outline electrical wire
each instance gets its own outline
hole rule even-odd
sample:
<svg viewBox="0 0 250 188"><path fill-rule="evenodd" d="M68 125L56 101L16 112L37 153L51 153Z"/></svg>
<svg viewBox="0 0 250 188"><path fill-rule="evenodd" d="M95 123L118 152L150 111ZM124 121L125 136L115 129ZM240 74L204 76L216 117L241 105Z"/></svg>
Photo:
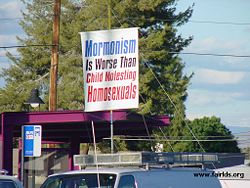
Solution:
<svg viewBox="0 0 250 188"><path fill-rule="evenodd" d="M189 55L206 56L221 57L225 57L242 58L250 58L250 55L242 55L230 54L226 54L210 53L205 53L189 52L179 52L172 51L168 52L165 52L171 54ZM0 46L0 49L18 48L37 47L51 47L55 45L51 44L47 44L43 45L37 44L33 44L35 45L22 45L6 46ZM149 51L143 50L140 51L143 52L149 52ZM21 57L21 55L19 55L15 57ZM150 51L151 52L158 52L156 51ZM64 44L62 47L66 47ZM78 55L73 56L76 57L78 57ZM5 56L0 56L0 57L4 57Z"/></svg>
<svg viewBox="0 0 250 188"><path fill-rule="evenodd" d="M187 23L202 24L208 24L221 25L225 25L242 26L246 26L250 25L250 22L238 22L226 21L222 21L206 20L194 20L190 19ZM6 21L25 20L21 17L4 17L5 18L0 18L0 21ZM171 22L175 20L171 19L157 18L156 18L153 20L160 21L167 21ZM128 18L124 18L124 20L133 20L137 19L138 21L138 18L134 17L126 17ZM143 18L143 20L153 21L149 18ZM114 9L113 10L114 12ZM120 23L120 20L119 21Z"/></svg>
<svg viewBox="0 0 250 188"><path fill-rule="evenodd" d="M207 56L215 56L224 57L228 57L243 58L250 58L250 55L241 55L229 54L225 54L209 53L205 53L189 52L176 52L172 51L168 53L171 54L179 54L188 55L192 55Z"/></svg>
<svg viewBox="0 0 250 188"><path fill-rule="evenodd" d="M230 25L245 26L250 25L250 22L239 22L223 21L218 21L202 20L190 20L188 21L192 23L205 24L209 24L224 25Z"/></svg>
<svg viewBox="0 0 250 188"><path fill-rule="evenodd" d="M151 141L149 142L158 141L162 141L167 142L165 141L181 142L198 142L196 141L203 142L221 142L238 141L250 141L250 139L241 139L243 140L235 139L215 139L211 140L203 139L167 139L169 140L163 139L159 139L147 138L149 139L143 138L120 138L121 140L134 141ZM106 139L111 139L109 138L103 138Z"/></svg>
<svg viewBox="0 0 250 188"><path fill-rule="evenodd" d="M144 115L142 115L144 124L147 132L148 136L150 136L147 124L145 120L145 119ZM122 25L120 21L116 15L114 9L111 9L111 11L113 15L120 25ZM168 140L167 142L174 153L174 150L170 142ZM142 95L140 93L140 96L142 100L144 103L145 105L146 103L146 102ZM150 109L151 108L148 108L147 104L146 107L152 116L152 113ZM152 147L153 142L150 142L151 146L151 150L153 150L153 145ZM164 131L163 133L162 129L160 129L162 132L165 137Z"/></svg>
<svg viewBox="0 0 250 188"><path fill-rule="evenodd" d="M161 128L160 126L159 128L164 137L167 141L168 144L173 152L175 152L175 151L171 143L170 142L170 141L166 136L165 134Z"/></svg>
<svg viewBox="0 0 250 188"><path fill-rule="evenodd" d="M234 137L232 136L197 136L197 138L205 138L203 137L208 138L228 138L232 139ZM156 137L158 138L162 138L175 139L178 138L176 139L184 138L188 138L193 136L164 136L162 137ZM133 137L139 138L137 137L144 138L154 138L154 136L134 136L126 135L126 137L128 137L135 138ZM248 136L250 139L250 135L245 135ZM237 137L239 136L235 137L235 138L239 138Z"/></svg>
<svg viewBox="0 0 250 188"><path fill-rule="evenodd" d="M175 104L169 95L166 91L162 84L160 83L159 79L158 79L153 71L148 64L146 60L145 63L150 70L156 80L161 88L162 89L169 100L174 107L177 112L179 112L179 108L178 110ZM195 139L195 141L196 139L199 146L202 150L203 152L207 152L205 150L195 135L191 129L185 121L184 120L186 127L187 127L189 131Z"/></svg>
<svg viewBox="0 0 250 188"><path fill-rule="evenodd" d="M179 111L174 103L164 88L157 77L156 76L148 64L146 60L145 63L150 70L156 80L164 92L167 97L170 101L172 105L173 105L177 112L179 112ZM193 137L194 137L201 149L205 152L204 148L203 147L198 140L189 126L185 123ZM140 55L144 58L142 54Z"/></svg>
<svg viewBox="0 0 250 188"><path fill-rule="evenodd" d="M168 52L174 54L179 54L196 55L202 55L217 56L221 56L238 57L250 57L250 55L242 55L226 54L219 54L207 53L203 53L187 52ZM20 45L18 46L10 46L0 47L1 48L17 48L28 47L32 47L49 46L54 46L52 45L29 45L25 46ZM205 21L201 22L203 21L194 21L194 20L191 22L202 23L208 23L225 24L236 24L232 22L219 22ZM250 23L236 23L240 25L245 24L243 25L247 24L250 24ZM112 12L112 14L116 17L114 18L118 19L113 11ZM169 96L168 97L169 99L172 104L174 104L173 101L172 102ZM160 84L160 83L156 76L154 75L157 80L158 83ZM161 84L161 86L165 93L164 87L163 89L162 85ZM17 18L10 18L13 19L19 19ZM0 20L4 20L2 19L0 19ZM7 19L6 17L5 19Z"/></svg>
<svg viewBox="0 0 250 188"><path fill-rule="evenodd" d="M32 45L19 45L5 46L0 46L0 49L4 49L17 48L21 48L36 47L49 47L58 46L55 44L56 45L50 44L36 44Z"/></svg>
<svg viewBox="0 0 250 188"><path fill-rule="evenodd" d="M0 21L4 21L17 20L22 20L24 18L18 17L20 18L16 17L18 18L5 17L4 18L0 18Z"/></svg>

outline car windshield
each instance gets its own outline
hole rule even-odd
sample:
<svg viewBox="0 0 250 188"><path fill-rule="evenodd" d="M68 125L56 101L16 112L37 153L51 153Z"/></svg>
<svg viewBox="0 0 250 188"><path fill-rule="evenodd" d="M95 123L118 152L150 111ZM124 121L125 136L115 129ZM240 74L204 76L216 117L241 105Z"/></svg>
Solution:
<svg viewBox="0 0 250 188"><path fill-rule="evenodd" d="M16 187L15 183L11 180L8 180L0 179L0 188L16 188Z"/></svg>
<svg viewBox="0 0 250 188"><path fill-rule="evenodd" d="M50 177L45 181L41 187L42 188L96 188L98 187L98 183L97 178L98 180L98 175L96 174L75 174L73 175L65 175ZM116 175L114 174L99 174L100 186L102 188L113 188L115 183Z"/></svg>

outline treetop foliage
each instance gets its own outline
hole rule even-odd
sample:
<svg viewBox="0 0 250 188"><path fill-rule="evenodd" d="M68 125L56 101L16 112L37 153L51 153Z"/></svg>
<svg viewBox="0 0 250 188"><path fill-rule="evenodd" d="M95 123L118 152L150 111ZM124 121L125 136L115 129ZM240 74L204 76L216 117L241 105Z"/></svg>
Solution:
<svg viewBox="0 0 250 188"><path fill-rule="evenodd" d="M177 31L180 26L187 23L193 12L193 4L182 12L178 12L176 8L177 0L107 0L103 1L97 0L62 0L60 22L59 62L58 85L58 109L73 110L80 109L84 109L83 98L83 76L81 54L81 44L79 32L108 29L108 3L111 2L111 23L112 29L119 28L138 27L139 29L140 74L139 79L140 103L138 113L155 115L168 114L171 118L171 126L166 128L163 132L174 137L186 135L190 136L190 132L187 128L187 124L197 136L209 139L211 135L218 136L232 136L230 132L225 126L220 123L220 119L214 117L194 120L185 122L185 107L184 103L187 97L187 88L190 83L191 75L185 75L183 71L185 64L177 54L190 44L192 37L184 38ZM25 37L17 37L19 44L28 47L16 49L20 55L17 57L8 52L7 55L12 62L9 68L4 69L0 76L4 78L6 83L5 87L0 89L0 111L21 111L26 110L26 106L23 104L27 99L32 88L39 88L42 97L46 104L40 110L48 110L49 75L50 69L51 56L53 9L53 1L29 0L21 0L27 8L20 23L26 35ZM207 151L238 151L236 142L218 142L211 144L211 142L201 143ZM196 142L171 142L175 151L201 151ZM121 148L131 147L128 144L118 139ZM140 148L149 145L140 142ZM41 46L30 46L35 44L43 45ZM158 132L159 135L163 134Z"/></svg>
<svg viewBox="0 0 250 188"><path fill-rule="evenodd" d="M179 34L177 34L177 28L187 22L192 13L192 6L188 7L186 11L182 12L176 12L176 0L113 0L109 1L89 0L80 1L72 0L62 0L60 20L60 40L58 86L58 108L63 109L83 109L83 82L81 54L81 45L79 32L108 29L108 3L111 2L111 28L139 27L140 33L140 43L139 47L140 55L140 94L141 98L140 105L138 112L146 114L176 114L175 110L165 93L159 85L155 77L157 78L172 99L175 104L179 104L182 116L184 117L184 105L181 105L185 100L187 96L187 89L191 76L183 75L184 64L178 56L169 52L179 52L191 42L191 37L185 39ZM0 107L2 111L16 111L25 110L23 103L27 98L32 88L37 87L46 103L43 108L44 110L48 109L49 75L51 56L51 46L47 45L52 43L53 1L26 0L22 0L26 8L20 23L27 36L23 38L18 38L20 45L28 45L39 44L44 46L37 47L17 48L21 57L16 57L9 53L7 55L13 62L11 66L3 71L2 76L6 82L6 86L0 90L1 95L8 95L8 99L4 98L0 99ZM20 100L18 102L14 100L18 94Z"/></svg>

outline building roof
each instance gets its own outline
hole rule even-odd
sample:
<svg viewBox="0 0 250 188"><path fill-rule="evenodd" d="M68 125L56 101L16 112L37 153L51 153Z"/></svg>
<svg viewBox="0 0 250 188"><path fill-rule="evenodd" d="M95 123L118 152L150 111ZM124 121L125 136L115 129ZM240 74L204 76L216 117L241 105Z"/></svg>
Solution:
<svg viewBox="0 0 250 188"><path fill-rule="evenodd" d="M95 133L96 139L97 141L105 137L110 137L110 111L100 112L94 112L88 113L81 111L57 111L55 112L5 112L1 114L2 117L1 126L13 127L13 137L21 137L21 129L22 125L41 125L43 134L43 140L63 142L67 142L71 138L76 138L81 140L81 142L93 142L92 133L91 122L94 121ZM165 126L169 125L170 121L168 116L144 116L133 112L125 111L113 111L113 117L114 135L146 135L154 129L160 126Z"/></svg>

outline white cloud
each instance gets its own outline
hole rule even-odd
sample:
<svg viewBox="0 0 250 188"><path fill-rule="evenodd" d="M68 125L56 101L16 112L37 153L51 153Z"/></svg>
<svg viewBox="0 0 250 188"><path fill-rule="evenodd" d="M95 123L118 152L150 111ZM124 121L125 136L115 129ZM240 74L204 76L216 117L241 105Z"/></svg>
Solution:
<svg viewBox="0 0 250 188"><path fill-rule="evenodd" d="M231 100L232 100L234 93L218 92L211 91L207 90L191 89L188 92L188 100L187 102L193 106L206 107L204 106L212 104L215 105L219 105L227 103Z"/></svg>
<svg viewBox="0 0 250 188"><path fill-rule="evenodd" d="M21 13L20 11L22 7L22 3L19 1L12 1L5 3L1 3L0 12L0 17L5 18L14 18L21 17Z"/></svg>
<svg viewBox="0 0 250 188"><path fill-rule="evenodd" d="M249 33L250 31L250 27L247 27L243 30L247 33Z"/></svg>
<svg viewBox="0 0 250 188"><path fill-rule="evenodd" d="M224 115L223 120L222 122L227 125L235 126L246 127L250 128L250 119L249 114L243 113L242 114L232 115L225 116Z"/></svg>
<svg viewBox="0 0 250 188"><path fill-rule="evenodd" d="M198 52L217 52L218 54L218 50L225 52L225 51L229 53L235 50L237 50L237 52L240 48L241 52L243 48L241 47L245 47L248 46L248 42L245 40L222 40L212 36L200 40L194 39L190 46L188 47L186 51L196 50Z"/></svg>
<svg viewBox="0 0 250 188"><path fill-rule="evenodd" d="M215 106L213 105L218 105L232 104L236 102L240 103L240 100L242 104L246 105L247 102L250 102L249 98L246 98L247 93L243 91L236 91L232 92L224 91L226 92L218 91L207 90L197 89L190 89L189 88L188 93L187 105L197 107L204 107L204 108L208 105ZM242 109L239 106L238 105L238 110ZM250 108L246 106L245 108L248 109ZM242 100L242 98L244 99L246 100ZM235 108L237 107L235 106L234 106Z"/></svg>
<svg viewBox="0 0 250 188"><path fill-rule="evenodd" d="M221 71L209 69L196 69L198 70L193 73L195 73L194 77L194 81L202 83L215 84L236 84L242 81L242 80L245 76L247 74L243 72L229 71Z"/></svg>
<svg viewBox="0 0 250 188"><path fill-rule="evenodd" d="M16 44L16 35L0 35L0 46L6 46L6 44L10 44L11 43Z"/></svg>
<svg viewBox="0 0 250 188"><path fill-rule="evenodd" d="M250 121L249 112L250 100L239 100L242 96L246 95L246 93L239 91L228 92L216 91L197 89L191 89L188 91L189 95L186 104L186 114L188 119L201 118L205 116L211 117L212 116L216 116L221 118L223 124L228 125L235 126L239 126L250 127Z"/></svg>
<svg viewBox="0 0 250 188"><path fill-rule="evenodd" d="M205 113L199 114L201 113L195 113L191 112L191 113L188 112L186 113L187 119L192 120L196 119L200 119L204 117L210 117L215 115L211 113Z"/></svg>
<svg viewBox="0 0 250 188"><path fill-rule="evenodd" d="M233 115L230 113L229 114L225 113L226 114L220 113L207 112L203 113L195 112L191 112L187 111L186 113L187 119L192 120L196 119L200 119L204 117L210 117L215 116L220 118L222 123L227 126L243 127L248 128L250 129L250 117L247 115L249 114L244 114L244 113Z"/></svg>
<svg viewBox="0 0 250 188"><path fill-rule="evenodd" d="M194 39L188 48L185 49L185 52L206 53L216 54L235 55L250 55L249 53L250 49L249 43L250 41L246 39L244 40L238 40L240 39L235 40L231 39L232 40L225 40L219 39L213 36L211 36L200 40L198 39ZM223 61L218 63L224 63L222 62L229 63L234 65L234 64L248 61L248 58L239 57L235 57L225 56L220 58Z"/></svg>
<svg viewBox="0 0 250 188"><path fill-rule="evenodd" d="M214 112L212 111L214 110L208 111L210 112L205 112L191 111L187 110L186 113L186 115L187 119L192 120L196 119L200 119L204 117L210 117L215 116L221 118L221 122L226 125L233 125L237 125L237 124L235 124L236 120L238 120L241 118L235 116L230 118L229 116L225 117L222 113ZM242 126L241 122L239 122L238 121L238 126L240 124Z"/></svg>
<svg viewBox="0 0 250 188"><path fill-rule="evenodd" d="M7 51L14 55L18 54L17 49L16 48L12 48L10 49L6 49L8 50L2 49L0 51L0 56L5 56L5 55Z"/></svg>

